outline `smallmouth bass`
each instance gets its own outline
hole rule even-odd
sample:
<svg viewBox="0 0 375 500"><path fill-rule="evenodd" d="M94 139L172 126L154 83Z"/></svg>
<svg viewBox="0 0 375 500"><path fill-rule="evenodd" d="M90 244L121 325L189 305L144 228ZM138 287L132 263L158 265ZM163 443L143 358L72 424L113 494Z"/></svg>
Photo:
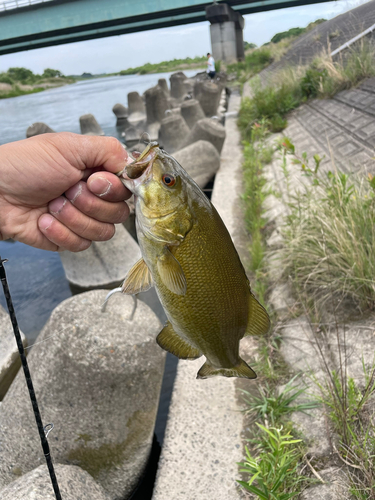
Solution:
<svg viewBox="0 0 375 500"><path fill-rule="evenodd" d="M207 358L198 372L197 379L220 375L229 377L256 378L256 374L239 355L239 342L244 336L267 333L271 324L267 313L251 292L250 284L228 231L215 208L201 190L174 158L159 148L157 143L150 143L142 154L138 154L135 161L118 174L125 185L135 195L136 225L138 240L143 258L138 261L129 272L122 286L122 291L127 294L137 294L154 286L168 319L167 323L157 337L157 343L164 349L182 359L195 359L203 355Z"/></svg>

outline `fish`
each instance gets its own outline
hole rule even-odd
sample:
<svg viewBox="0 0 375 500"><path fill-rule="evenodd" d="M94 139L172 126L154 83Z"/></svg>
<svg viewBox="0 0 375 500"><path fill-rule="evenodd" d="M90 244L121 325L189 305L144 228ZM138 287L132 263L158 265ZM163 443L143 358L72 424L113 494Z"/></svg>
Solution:
<svg viewBox="0 0 375 500"><path fill-rule="evenodd" d="M253 294L246 273L227 229L212 203L178 162L155 142L150 142L143 152L134 154L135 160L118 174L124 185L135 195L136 230L142 257L128 273L122 285L122 293L134 295L143 292L154 286L168 320L156 339L159 346L181 359L197 359L203 355L206 359L196 376L201 379L215 376L236 377L254 379L257 375L239 355L239 343L244 336L266 334L270 327L270 320L266 311Z"/></svg>

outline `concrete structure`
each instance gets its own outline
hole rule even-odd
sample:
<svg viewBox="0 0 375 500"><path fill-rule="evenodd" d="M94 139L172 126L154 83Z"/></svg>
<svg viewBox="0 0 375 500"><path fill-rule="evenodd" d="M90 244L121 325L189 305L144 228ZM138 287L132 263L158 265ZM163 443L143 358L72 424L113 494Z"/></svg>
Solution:
<svg viewBox="0 0 375 500"><path fill-rule="evenodd" d="M10 53L42 47L129 33L205 21L206 17L205 8L210 5L212 1L198 0L167 0L163 1L145 0L138 2L131 0L113 0L106 2L99 0L24 0L17 2L10 0L0 3L0 55ZM227 4L233 6L233 10L245 14L306 4L321 3L322 0L265 0L261 2L250 0L227 0Z"/></svg>
<svg viewBox="0 0 375 500"><path fill-rule="evenodd" d="M209 5L206 9L206 17L211 23L210 29L211 37L212 52L214 59L224 61L227 63L235 62L236 60L244 58L244 47L243 38L244 18L240 13L235 11L226 3Z"/></svg>
<svg viewBox="0 0 375 500"><path fill-rule="evenodd" d="M196 380L196 373L202 363L202 359L192 360L179 360L167 425L153 496L153 500L167 500L171 499L186 500L238 500L244 497L236 481L240 476L237 463L244 459L243 440L243 416L241 404L238 397L239 379L216 377L206 380ZM240 104L240 96L233 95L229 103L229 112L226 122L227 139L222 150L220 170L216 175L212 200L230 233L237 248L247 252L247 239L243 237L244 229L241 201L238 195L242 189L242 159L241 138L236 124L238 111ZM254 338L247 337L241 341L240 349L243 357L251 363ZM257 382L247 381L246 388Z"/></svg>

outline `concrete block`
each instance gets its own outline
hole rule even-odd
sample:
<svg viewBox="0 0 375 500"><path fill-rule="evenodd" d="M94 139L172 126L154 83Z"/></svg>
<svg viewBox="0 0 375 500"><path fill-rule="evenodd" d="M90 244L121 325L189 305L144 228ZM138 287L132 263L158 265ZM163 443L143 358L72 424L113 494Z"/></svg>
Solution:
<svg viewBox="0 0 375 500"><path fill-rule="evenodd" d="M17 373L21 366L21 363L11 321L8 312L6 311L0 306L0 401L3 399ZM27 341L23 333L21 331L21 335L23 346L27 347Z"/></svg>
<svg viewBox="0 0 375 500"><path fill-rule="evenodd" d="M117 127L121 127L124 130L130 126L128 119L128 109L120 103L118 103L113 106L112 110L115 115L117 119L116 124Z"/></svg>
<svg viewBox="0 0 375 500"><path fill-rule="evenodd" d="M181 114L185 120L190 129L200 120L206 118L198 100L194 99L190 99L192 100L187 100L182 103L180 109Z"/></svg>
<svg viewBox="0 0 375 500"><path fill-rule="evenodd" d="M160 126L159 133L159 143L164 149L170 153L174 153L176 150L180 149L186 140L186 138L190 131L183 117L179 114L171 114L163 119Z"/></svg>
<svg viewBox="0 0 375 500"><path fill-rule="evenodd" d="M209 81L205 81L201 87L199 95L196 97L200 103L201 107L203 111L207 117L211 117L216 115L218 106L220 101L221 92L221 88L215 83Z"/></svg>
<svg viewBox="0 0 375 500"><path fill-rule="evenodd" d="M142 98L139 94L138 92L130 92L127 97L128 99L128 111L129 115L133 114L134 113L138 113L145 114L145 105Z"/></svg>
<svg viewBox="0 0 375 500"><path fill-rule="evenodd" d="M187 79L186 75L182 72L175 72L177 73L173 73L170 77L170 86L171 90L170 91L171 97L178 99L181 99L186 93L185 85L184 83Z"/></svg>
<svg viewBox="0 0 375 500"><path fill-rule="evenodd" d="M225 134L225 129L221 124L216 121L209 118L204 119L200 120L195 124L187 138L185 144L185 146L189 145L199 140L202 140L210 142L214 145L219 153L221 152L224 143L226 132Z"/></svg>
<svg viewBox="0 0 375 500"><path fill-rule="evenodd" d="M36 122L27 128L26 134L26 138L32 137L38 135L48 133L54 133L55 131L43 122Z"/></svg>
<svg viewBox="0 0 375 500"><path fill-rule="evenodd" d="M146 105L147 123L150 124L156 122L161 122L165 116L165 112L169 107L168 103L168 99L163 89L158 85L147 90L144 93Z"/></svg>
<svg viewBox="0 0 375 500"><path fill-rule="evenodd" d="M114 288L120 284L130 269L141 256L139 247L132 237L130 236L121 224L116 225L116 234L111 240L103 242L93 242L91 246L86 250L82 252L74 253L67 251L61 252L60 255L66 276L73 291L79 291L88 290L96 288Z"/></svg>
<svg viewBox="0 0 375 500"><path fill-rule="evenodd" d="M158 85L162 88L167 96L171 95L170 94L170 93L167 82L165 78L160 78L158 81Z"/></svg>
<svg viewBox="0 0 375 500"><path fill-rule="evenodd" d="M105 135L104 132L93 115L91 114L85 114L87 115L83 115L79 118L80 124L81 134L86 135L98 135L100 136Z"/></svg>
<svg viewBox="0 0 375 500"><path fill-rule="evenodd" d="M202 189L213 177L220 168L220 157L215 147L210 142L204 141L198 141L176 152L173 156Z"/></svg>
<svg viewBox="0 0 375 500"><path fill-rule="evenodd" d="M57 479L61 495L64 500L110 500L110 496L105 491L87 472L76 466L68 465L54 464ZM42 465L17 479L0 491L1 500L55 500L56 498L51 482L47 466Z"/></svg>
<svg viewBox="0 0 375 500"><path fill-rule="evenodd" d="M28 359L31 374L45 424L53 422L54 428L48 436L54 463L76 465L87 471L109 495L110 500L129 499L142 476L150 453L164 367L165 353L154 341L162 325L150 308L139 300L135 312L133 297L116 294L111 297L103 313L101 307L107 294L107 290L93 290L67 299L56 308L38 338L38 343L30 352ZM19 372L0 407L0 489L44 462L44 458L23 374Z"/></svg>

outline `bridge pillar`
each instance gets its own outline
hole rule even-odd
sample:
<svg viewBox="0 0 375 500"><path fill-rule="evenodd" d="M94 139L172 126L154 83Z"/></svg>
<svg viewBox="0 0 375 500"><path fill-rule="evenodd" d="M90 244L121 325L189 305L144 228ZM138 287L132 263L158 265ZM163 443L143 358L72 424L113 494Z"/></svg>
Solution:
<svg viewBox="0 0 375 500"><path fill-rule="evenodd" d="M236 60L244 58L244 50L243 37L244 19L242 15L232 9L229 5L222 3L218 4L214 3L206 8L206 18L211 24L210 29L212 50L212 54L215 60L221 60L227 63L235 62Z"/></svg>

